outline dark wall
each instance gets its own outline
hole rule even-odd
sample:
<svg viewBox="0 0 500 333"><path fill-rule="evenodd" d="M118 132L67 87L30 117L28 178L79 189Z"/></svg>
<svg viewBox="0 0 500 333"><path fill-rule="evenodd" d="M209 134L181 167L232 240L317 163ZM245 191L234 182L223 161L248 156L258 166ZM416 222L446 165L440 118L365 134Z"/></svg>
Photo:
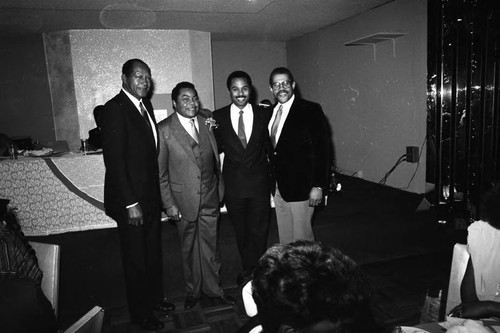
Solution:
<svg viewBox="0 0 500 333"><path fill-rule="evenodd" d="M29 136L38 141L55 141L55 136L50 89L48 79L42 34L37 34L14 39L1 38L0 43L4 46L0 47L0 62L2 66L2 74L0 78L0 132L12 137L19 136Z"/></svg>

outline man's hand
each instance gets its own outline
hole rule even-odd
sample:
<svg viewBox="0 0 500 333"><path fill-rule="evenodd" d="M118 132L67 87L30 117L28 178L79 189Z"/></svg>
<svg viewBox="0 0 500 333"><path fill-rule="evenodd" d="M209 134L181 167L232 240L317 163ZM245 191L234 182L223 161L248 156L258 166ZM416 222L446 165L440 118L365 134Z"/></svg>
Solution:
<svg viewBox="0 0 500 333"><path fill-rule="evenodd" d="M310 206L314 207L319 205L321 202L323 197L322 193L322 189L318 187L313 187L310 192L309 197L309 206Z"/></svg>
<svg viewBox="0 0 500 333"><path fill-rule="evenodd" d="M173 205L173 206L167 209L167 215L171 220L175 221L179 221L182 216L177 206Z"/></svg>
<svg viewBox="0 0 500 333"><path fill-rule="evenodd" d="M128 213L129 217L128 219L128 223L134 226L144 225L143 224L143 216L140 204L137 204L133 206L128 208Z"/></svg>

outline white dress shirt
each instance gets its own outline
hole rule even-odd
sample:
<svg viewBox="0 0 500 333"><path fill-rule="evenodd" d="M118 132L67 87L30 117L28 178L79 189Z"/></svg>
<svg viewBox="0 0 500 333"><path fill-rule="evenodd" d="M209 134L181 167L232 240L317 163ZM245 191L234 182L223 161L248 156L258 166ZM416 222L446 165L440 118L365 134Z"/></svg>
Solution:
<svg viewBox="0 0 500 333"><path fill-rule="evenodd" d="M181 124L187 132L188 133L192 136L191 125L190 120L193 118L187 118L182 116L178 113L176 111L176 114ZM198 119L196 115L194 118L193 116L195 126L199 134L199 128Z"/></svg>
<svg viewBox="0 0 500 333"><path fill-rule="evenodd" d="M142 100L143 99L139 100L124 89L122 87L122 90L129 98L136 107L138 111L142 118L142 112L140 106L140 102L141 104ZM155 144L156 146L158 142L158 135L155 127L149 114L148 112L148 120L153 133ZM146 108L145 105L144 108Z"/></svg>
<svg viewBox="0 0 500 333"><path fill-rule="evenodd" d="M247 144L250 140L250 137L252 132L254 115L252 106L248 103L243 109L238 108L233 102L230 107L230 114L232 126L236 134L238 134L239 112L243 110L243 120L245 129L245 133Z"/></svg>
<svg viewBox="0 0 500 333"><path fill-rule="evenodd" d="M278 143L283 127L289 113L292 104L295 98L295 93L286 103L282 104L278 102L273 111L273 114L270 121L268 125L268 130L271 135L271 129L273 124L276 117L277 112L281 104L283 106L282 111L281 119L280 120L275 137L275 142Z"/></svg>

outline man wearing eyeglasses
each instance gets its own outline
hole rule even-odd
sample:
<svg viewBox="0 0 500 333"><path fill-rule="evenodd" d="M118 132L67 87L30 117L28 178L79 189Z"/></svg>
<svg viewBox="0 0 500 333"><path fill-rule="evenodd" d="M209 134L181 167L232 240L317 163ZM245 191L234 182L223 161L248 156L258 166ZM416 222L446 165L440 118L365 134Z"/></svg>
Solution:
<svg viewBox="0 0 500 333"><path fill-rule="evenodd" d="M272 191L275 205L280 243L288 243L298 240L314 240L314 234L312 228L312 217L316 206L320 205L327 189L330 164L329 151L328 123L320 105L297 97L294 93L296 85L292 74L287 68L278 67L271 72L269 80L271 90L277 101L273 111L268 127L274 151L271 157L272 183L274 187Z"/></svg>

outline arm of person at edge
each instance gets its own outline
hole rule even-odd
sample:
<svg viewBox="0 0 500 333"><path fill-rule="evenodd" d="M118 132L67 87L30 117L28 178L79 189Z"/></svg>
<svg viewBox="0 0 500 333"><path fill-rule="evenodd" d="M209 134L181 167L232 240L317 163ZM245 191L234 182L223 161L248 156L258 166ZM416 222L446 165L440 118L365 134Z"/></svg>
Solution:
<svg viewBox="0 0 500 333"><path fill-rule="evenodd" d="M318 103L318 107L315 119L310 123L318 126L311 129L312 145L311 145L313 152L314 160L312 169L313 175L313 183L314 185L311 189L309 195L309 206L317 206L323 201L323 188L326 188L328 179L329 167L327 161L329 161L329 142L327 126L327 120L321 108Z"/></svg>
<svg viewBox="0 0 500 333"><path fill-rule="evenodd" d="M480 301L477 296L475 286L475 281L473 264L471 258L469 259L464 277L462 281L460 290L461 294L462 303L450 311L450 316L457 317L477 319L491 317L500 317L500 303L493 301Z"/></svg>
<svg viewBox="0 0 500 333"><path fill-rule="evenodd" d="M127 142L127 132L124 117L120 105L113 103L106 104L106 111L101 114L102 121L103 149L106 153L104 155L105 163L110 175L114 178L114 184L121 184L120 192L125 202L130 204L126 206L128 213L128 223L135 226L143 225L142 211L139 202L135 197L131 186L131 182L128 176L129 172L125 161L125 157L128 152L123 142Z"/></svg>
<svg viewBox="0 0 500 333"><path fill-rule="evenodd" d="M159 139L159 153L158 157L159 167L159 176L160 188L162 203L166 210L167 217L171 220L175 221L179 221L182 216L179 209L175 203L173 195L171 190L170 183L168 168L168 163L169 156L168 147L165 136L166 136L166 127L158 127Z"/></svg>

